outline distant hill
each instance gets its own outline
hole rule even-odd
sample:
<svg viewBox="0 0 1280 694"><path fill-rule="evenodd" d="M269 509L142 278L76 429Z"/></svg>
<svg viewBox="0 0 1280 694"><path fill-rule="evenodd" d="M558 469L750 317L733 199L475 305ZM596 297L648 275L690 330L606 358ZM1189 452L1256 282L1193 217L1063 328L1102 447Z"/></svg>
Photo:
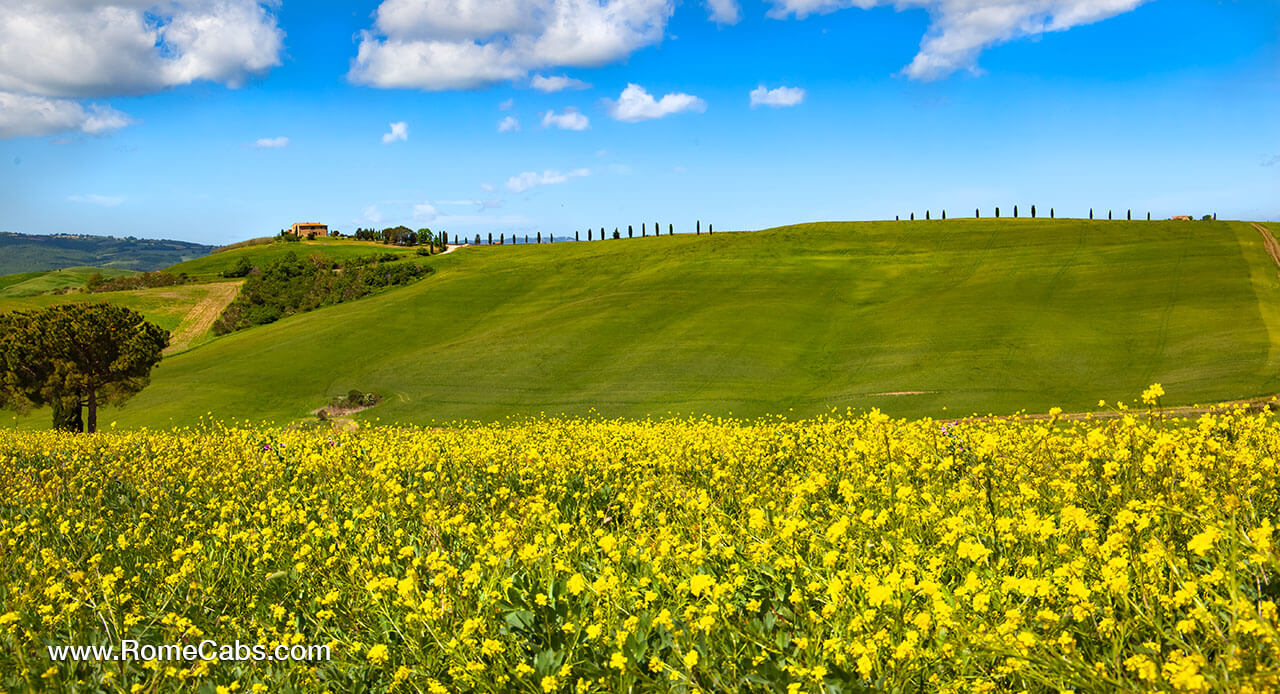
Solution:
<svg viewBox="0 0 1280 694"><path fill-rule="evenodd" d="M36 235L0 232L0 274L39 272L74 267L89 266L141 271L153 271L209 254L215 247L183 241L111 237L74 234Z"/></svg>

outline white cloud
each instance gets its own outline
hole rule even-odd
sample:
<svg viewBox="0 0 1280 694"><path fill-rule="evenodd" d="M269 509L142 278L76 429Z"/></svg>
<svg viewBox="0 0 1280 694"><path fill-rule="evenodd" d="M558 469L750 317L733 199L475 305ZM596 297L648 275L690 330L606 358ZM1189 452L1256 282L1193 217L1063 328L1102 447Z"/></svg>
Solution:
<svg viewBox="0 0 1280 694"><path fill-rule="evenodd" d="M508 190L517 193L523 192L537 186L557 184L566 182L572 178L588 176L592 173L589 169L582 168L563 173L552 170L547 170L541 173L535 172L524 172L508 179L506 186Z"/></svg>
<svg viewBox="0 0 1280 694"><path fill-rule="evenodd" d="M90 104L87 108L74 100L51 98L0 91L0 138L36 137L71 131L97 135L124 127L134 122L129 116L106 105Z"/></svg>
<svg viewBox="0 0 1280 694"><path fill-rule="evenodd" d="M580 90L590 88L590 84L580 80L562 75L548 77L541 75L534 75L530 83L533 88L546 93L556 92L568 89L575 90Z"/></svg>
<svg viewBox="0 0 1280 694"><path fill-rule="evenodd" d="M240 87L250 75L262 73L279 64L284 35L269 8L256 0L54 0L44 1L0 0L0 81L0 89L36 95L66 97L94 97L141 94L202 80Z"/></svg>
<svg viewBox="0 0 1280 694"><path fill-rule="evenodd" d="M927 10L931 18L930 26L913 61L902 70L911 79L936 80L962 69L977 73L977 57L983 49L996 44L1100 21L1132 10L1148 0L771 0L773 7L768 14L777 19L791 15L801 19L811 14L823 14L851 7L863 9L891 5L898 9L922 8Z"/></svg>
<svg viewBox="0 0 1280 694"><path fill-rule="evenodd" d="M491 184L487 183L483 183L479 185L481 189L486 192L491 192L495 190L495 187Z"/></svg>
<svg viewBox="0 0 1280 694"><path fill-rule="evenodd" d="M261 138L257 140L254 145L256 148L267 149L286 148L290 143L289 137L275 137L273 138Z"/></svg>
<svg viewBox="0 0 1280 694"><path fill-rule="evenodd" d="M272 10L277 0L103 0L0 0L0 134L0 138L43 135L74 131L100 133L126 126L133 121L126 115L107 106L79 104L67 99L138 95L199 81L212 81L238 88L249 78L280 64L284 33L278 27Z"/></svg>
<svg viewBox="0 0 1280 694"><path fill-rule="evenodd" d="M125 201L125 196L107 196L96 194L89 194L85 195L72 195L67 197L68 201L87 203L103 206L112 207L117 206Z"/></svg>
<svg viewBox="0 0 1280 694"><path fill-rule="evenodd" d="M518 119L513 116L508 116L498 123L497 130L499 133L504 132L519 131L520 127Z"/></svg>
<svg viewBox="0 0 1280 694"><path fill-rule="evenodd" d="M450 205L459 205L463 206L468 205L478 205L482 201L474 200L437 200L434 204L447 206Z"/></svg>
<svg viewBox="0 0 1280 694"><path fill-rule="evenodd" d="M363 213L363 223L367 223L375 225L381 223L384 218L376 204L367 206Z"/></svg>
<svg viewBox="0 0 1280 694"><path fill-rule="evenodd" d="M382 136L382 140L383 144L389 144L398 141L404 141L408 139L408 127L406 122L399 122L389 123L390 131L386 133Z"/></svg>
<svg viewBox="0 0 1280 694"><path fill-rule="evenodd" d="M514 98L509 98L499 103L498 108L504 111L510 110L514 105Z"/></svg>
<svg viewBox="0 0 1280 694"><path fill-rule="evenodd" d="M657 100L640 85L629 83L617 101L603 100L612 118L620 121L633 122L658 118L685 111L704 112L707 104L698 97L682 93L670 93Z"/></svg>
<svg viewBox="0 0 1280 694"><path fill-rule="evenodd" d="M1264 158L1260 166L1267 167L1273 166L1280 163L1280 155L1274 155L1269 157L1264 157Z"/></svg>
<svg viewBox="0 0 1280 694"><path fill-rule="evenodd" d="M571 130L580 131L589 128L589 119L573 107L567 107L562 114L556 114L552 109L543 114L542 126L547 127L555 127L566 130Z"/></svg>
<svg viewBox="0 0 1280 694"><path fill-rule="evenodd" d="M439 216L437 208L428 202L424 202L413 206L413 218L418 221L429 222L436 220Z"/></svg>
<svg viewBox="0 0 1280 694"><path fill-rule="evenodd" d="M709 11L709 18L717 23L730 25L738 23L741 18L741 9L737 0L705 0Z"/></svg>
<svg viewBox="0 0 1280 694"><path fill-rule="evenodd" d="M530 71L560 66L595 67L622 59L638 49L659 42L674 8L674 0L384 0L375 13L374 27L361 33L357 54L348 76L355 83L386 88L414 88L426 90L469 89L527 76Z"/></svg>
<svg viewBox="0 0 1280 694"><path fill-rule="evenodd" d="M487 199L479 202L479 207L481 210L496 209L501 207L504 202L500 199Z"/></svg>
<svg viewBox="0 0 1280 694"><path fill-rule="evenodd" d="M762 105L774 107L785 107L797 105L802 102L806 94L805 89L784 86L769 90L764 85L760 85L750 92L750 104L752 108Z"/></svg>

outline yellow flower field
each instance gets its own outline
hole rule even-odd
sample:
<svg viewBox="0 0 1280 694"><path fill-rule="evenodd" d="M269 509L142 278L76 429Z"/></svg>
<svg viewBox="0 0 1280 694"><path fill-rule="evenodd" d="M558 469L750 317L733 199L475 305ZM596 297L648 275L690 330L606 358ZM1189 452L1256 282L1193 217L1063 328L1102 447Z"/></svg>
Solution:
<svg viewBox="0 0 1280 694"><path fill-rule="evenodd" d="M1131 414L1106 420L896 421L876 413L814 419L614 421L545 419L444 429L378 428L349 433L287 432L215 425L171 432L114 432L88 436L0 431L0 686L16 691L272 691L694 692L1274 691L1280 688L1276 601L1279 424L1270 414L1237 411L1180 421ZM128 638L147 644L329 644L331 660L285 662L209 661L53 662L47 646L120 643Z"/></svg>

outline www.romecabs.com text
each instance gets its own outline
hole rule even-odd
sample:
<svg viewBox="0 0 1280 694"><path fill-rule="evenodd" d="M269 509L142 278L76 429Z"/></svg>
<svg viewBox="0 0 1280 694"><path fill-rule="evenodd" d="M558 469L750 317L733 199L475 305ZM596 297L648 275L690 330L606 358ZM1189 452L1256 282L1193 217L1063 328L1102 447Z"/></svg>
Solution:
<svg viewBox="0 0 1280 694"><path fill-rule="evenodd" d="M147 644L125 639L118 645L79 645L47 646L49 658L53 662L72 661L97 661L118 662L147 661L180 662L203 661L236 662L287 661L303 661L314 662L331 660L331 649L330 645L283 644L272 646L235 642L224 645L210 639L188 644Z"/></svg>

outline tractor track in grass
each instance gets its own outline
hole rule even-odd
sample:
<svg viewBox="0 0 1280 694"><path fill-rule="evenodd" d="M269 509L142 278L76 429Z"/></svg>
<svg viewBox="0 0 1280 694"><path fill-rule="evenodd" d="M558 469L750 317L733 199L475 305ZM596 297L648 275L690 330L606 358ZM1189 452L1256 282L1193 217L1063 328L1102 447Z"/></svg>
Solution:
<svg viewBox="0 0 1280 694"><path fill-rule="evenodd" d="M207 295L195 304L172 334L169 348L165 349L165 354L173 354L184 350L207 331L225 308L236 297L242 282L209 283Z"/></svg>
<svg viewBox="0 0 1280 694"><path fill-rule="evenodd" d="M1260 224L1255 222L1251 222L1252 226L1260 233L1263 239L1265 249L1274 262L1280 267L1280 245L1269 230ZM1280 276L1280 271L1277 272L1278 276Z"/></svg>

